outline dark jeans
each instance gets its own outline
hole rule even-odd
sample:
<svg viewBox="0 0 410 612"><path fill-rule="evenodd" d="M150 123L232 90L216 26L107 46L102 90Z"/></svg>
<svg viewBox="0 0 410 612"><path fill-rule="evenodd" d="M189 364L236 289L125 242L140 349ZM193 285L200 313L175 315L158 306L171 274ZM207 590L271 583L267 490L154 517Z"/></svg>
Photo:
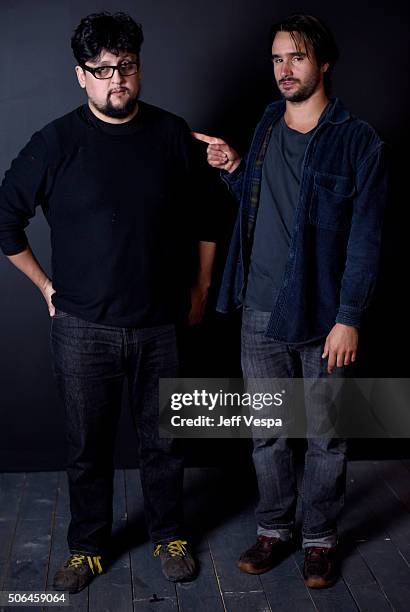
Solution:
<svg viewBox="0 0 410 612"><path fill-rule="evenodd" d="M315 343L296 347L276 342L265 335L270 316L269 312L258 311L244 307L242 326L242 367L245 378L283 378L302 377L310 380L304 381L304 394L307 429L307 448L302 488L303 546L313 545L330 546L336 544L336 522L344 502L346 470L346 441L336 437L329 418L331 396L318 401L318 394L313 392L314 379L345 376L344 368L336 368L330 376L327 372L327 360L321 359L324 343ZM256 511L258 533L289 539L294 523L297 495L297 487L292 448L287 436L254 440L253 460L257 476L260 498Z"/></svg>
<svg viewBox="0 0 410 612"><path fill-rule="evenodd" d="M65 406L68 459L67 471L69 483L71 518L68 534L70 552L102 553L107 547L112 527L113 459L116 431L120 413L123 382L127 378L132 414L139 440L140 473L144 497L145 515L153 543L163 542L180 536L182 513L183 462L172 439L160 439L158 433L158 378L177 376L178 364L175 327L171 325L140 329L115 327L90 323L57 310L52 320L51 345L55 377Z"/></svg>

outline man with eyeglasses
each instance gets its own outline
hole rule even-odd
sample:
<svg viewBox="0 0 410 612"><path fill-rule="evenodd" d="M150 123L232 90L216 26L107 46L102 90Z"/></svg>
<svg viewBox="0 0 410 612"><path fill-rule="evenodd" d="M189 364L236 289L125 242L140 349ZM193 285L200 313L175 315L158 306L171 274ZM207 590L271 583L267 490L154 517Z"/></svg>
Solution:
<svg viewBox="0 0 410 612"><path fill-rule="evenodd" d="M148 528L165 577L173 582L194 578L196 566L183 532L182 509L183 459L173 440L158 438L158 382L161 377L177 377L178 368L176 325L186 319L189 309L189 286L193 278L191 323L199 322L206 299L215 244L203 227L201 241L187 239L192 233L192 218L198 215L198 202L192 199L193 166L189 128L181 118L138 100L140 85L140 48L143 41L142 28L124 13L90 15L81 21L72 38L78 82L85 91L89 102L37 131L7 172L0 191L0 246L11 262L32 280L45 298L51 318L51 344L54 372L65 407L71 520L68 532L69 558L54 577L54 589L78 592L106 567L112 521L114 439L120 412L123 383L127 381L132 413L139 439L140 470ZM47 276L31 251L24 230L40 204L51 229L52 257L52 280ZM199 249L199 274L187 266Z"/></svg>

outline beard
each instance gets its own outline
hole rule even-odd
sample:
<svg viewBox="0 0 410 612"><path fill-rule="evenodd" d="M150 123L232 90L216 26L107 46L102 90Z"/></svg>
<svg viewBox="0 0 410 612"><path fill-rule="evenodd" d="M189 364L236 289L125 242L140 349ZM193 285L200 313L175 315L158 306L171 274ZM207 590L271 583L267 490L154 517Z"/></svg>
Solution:
<svg viewBox="0 0 410 612"><path fill-rule="evenodd" d="M95 101L92 101L95 107L103 114L109 117L113 118L122 119L127 117L133 113L137 105L138 101L139 94L138 93L133 97L128 97L126 101L122 105L114 106L111 101L111 97L112 96L108 95L106 103L104 105L96 103Z"/></svg>
<svg viewBox="0 0 410 612"><path fill-rule="evenodd" d="M301 102L306 100L312 96L316 89L320 81L320 73L318 73L313 75L303 83L300 86L297 90L292 92L282 91L280 88L280 80L278 85L282 95L287 101L294 102ZM296 81L296 79L288 79Z"/></svg>

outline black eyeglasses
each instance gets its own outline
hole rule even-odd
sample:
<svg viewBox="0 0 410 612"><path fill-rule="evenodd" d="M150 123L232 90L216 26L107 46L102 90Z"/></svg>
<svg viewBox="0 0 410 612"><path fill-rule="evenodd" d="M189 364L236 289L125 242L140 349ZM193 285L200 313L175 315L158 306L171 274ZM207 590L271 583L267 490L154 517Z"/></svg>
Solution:
<svg viewBox="0 0 410 612"><path fill-rule="evenodd" d="M136 74L138 71L138 64L135 62L131 62L125 61L116 66L110 66L106 65L99 67L93 68L83 64L80 66L85 70L89 72L97 79L111 79L116 69L121 76L130 76Z"/></svg>

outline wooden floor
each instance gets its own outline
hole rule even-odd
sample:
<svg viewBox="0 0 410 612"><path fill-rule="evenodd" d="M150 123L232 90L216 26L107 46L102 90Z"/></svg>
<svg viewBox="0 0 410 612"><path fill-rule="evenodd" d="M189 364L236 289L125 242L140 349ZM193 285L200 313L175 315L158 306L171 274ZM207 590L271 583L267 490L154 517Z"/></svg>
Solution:
<svg viewBox="0 0 410 612"><path fill-rule="evenodd" d="M341 526L343 560L341 577L333 588L321 591L308 591L300 575L304 555L299 551L272 571L258 577L241 573L236 567L237 557L256 539L253 512L255 492L251 479L217 469L186 469L186 521L194 533L195 548L200 564L200 572L197 581L175 585L164 580L145 531L138 470L117 471L115 482L115 519L113 538L116 557L108 572L97 579L82 593L70 596L70 606L60 610L91 611L136 611L249 612L288 611L297 612L316 610L333 612L410 610L410 461L373 461L349 463L347 502ZM60 472L0 474L0 587L4 590L50 590L54 572L67 555L66 532L69 517L67 488L65 474Z"/></svg>

